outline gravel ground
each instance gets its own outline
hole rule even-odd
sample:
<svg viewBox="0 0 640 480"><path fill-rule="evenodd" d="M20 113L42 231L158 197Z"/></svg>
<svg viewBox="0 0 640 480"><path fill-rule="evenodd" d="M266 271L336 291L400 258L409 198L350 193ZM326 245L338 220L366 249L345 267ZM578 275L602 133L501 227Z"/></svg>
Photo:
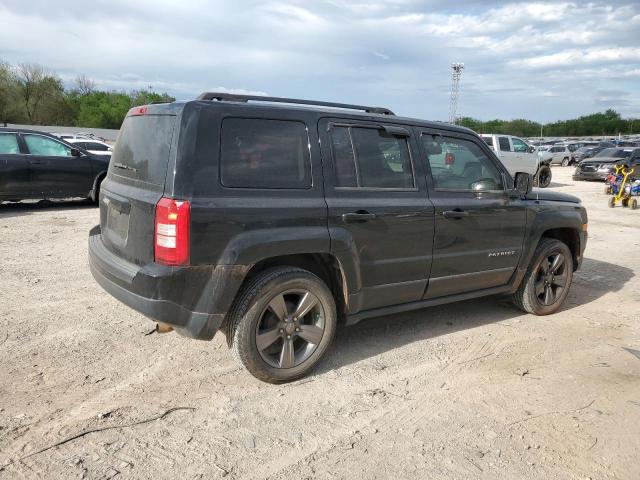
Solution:
<svg viewBox="0 0 640 480"><path fill-rule="evenodd" d="M365 321L353 327L341 329L326 359L310 378L279 387L258 382L235 363L221 334L211 342L189 340L173 334L149 334L154 324L113 299L94 283L87 267L86 232L98 221L98 210L83 202L0 205L0 478L225 478L280 479L296 478L583 479L640 479L640 281L640 211L607 208L602 183L572 182L570 168L555 167L552 188L582 197L590 216L590 237L585 259L561 313L539 318L522 313L498 296Z"/></svg>

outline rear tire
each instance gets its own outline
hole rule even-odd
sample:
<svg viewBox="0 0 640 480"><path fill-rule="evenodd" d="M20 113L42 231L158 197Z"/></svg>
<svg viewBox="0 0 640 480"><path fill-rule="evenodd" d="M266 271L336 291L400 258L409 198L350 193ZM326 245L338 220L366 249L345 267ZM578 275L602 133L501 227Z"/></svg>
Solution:
<svg viewBox="0 0 640 480"><path fill-rule="evenodd" d="M629 208L633 210L635 210L638 208L638 204L637 199L634 198L629 201Z"/></svg>
<svg viewBox="0 0 640 480"><path fill-rule="evenodd" d="M615 206L615 199L614 197L610 197L608 201L608 205L610 208L614 208Z"/></svg>
<svg viewBox="0 0 640 480"><path fill-rule="evenodd" d="M534 253L533 257L522 282L518 289L512 296L512 301L517 307L526 312L537 315L547 315L555 313L563 303L568 293L572 281L573 271L573 256L567 245L559 240L551 238L542 238Z"/></svg>
<svg viewBox="0 0 640 480"><path fill-rule="evenodd" d="M227 321L227 338L234 355L253 376L268 383L284 383L303 377L314 368L329 347L335 334L337 323L336 306L331 291L321 279L308 271L292 267L277 267L260 272L243 288L229 313Z"/></svg>

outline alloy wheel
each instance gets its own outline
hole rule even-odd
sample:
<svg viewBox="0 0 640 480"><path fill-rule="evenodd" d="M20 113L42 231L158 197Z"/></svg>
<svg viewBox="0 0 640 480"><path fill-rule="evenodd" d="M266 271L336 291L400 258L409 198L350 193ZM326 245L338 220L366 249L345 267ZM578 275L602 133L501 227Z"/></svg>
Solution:
<svg viewBox="0 0 640 480"><path fill-rule="evenodd" d="M567 262L564 253L557 252L549 255L543 259L538 269L535 282L535 294L541 304L548 306L555 304L562 294L568 283Z"/></svg>
<svg viewBox="0 0 640 480"><path fill-rule="evenodd" d="M273 367L283 369L292 368L301 364L311 356L322 340L325 329L325 312L319 299L311 292L304 290L290 290L276 295L269 303L263 312L257 325L255 338L257 350L264 361Z"/></svg>

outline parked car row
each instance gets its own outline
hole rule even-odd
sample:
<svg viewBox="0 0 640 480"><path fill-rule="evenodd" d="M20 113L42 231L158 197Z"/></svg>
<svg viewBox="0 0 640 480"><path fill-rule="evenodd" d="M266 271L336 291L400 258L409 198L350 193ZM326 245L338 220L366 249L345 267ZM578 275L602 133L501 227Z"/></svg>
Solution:
<svg viewBox="0 0 640 480"><path fill-rule="evenodd" d="M605 180L607 176L615 172L615 165L623 163L636 168L640 168L640 148L630 148L632 147L622 148L615 147L604 149L592 157L581 161L577 166L573 176L573 180Z"/></svg>

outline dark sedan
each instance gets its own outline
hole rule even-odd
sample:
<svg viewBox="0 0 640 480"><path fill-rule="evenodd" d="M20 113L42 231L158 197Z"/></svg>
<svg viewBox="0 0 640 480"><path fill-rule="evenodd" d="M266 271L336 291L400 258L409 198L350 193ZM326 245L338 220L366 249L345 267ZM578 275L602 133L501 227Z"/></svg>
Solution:
<svg viewBox="0 0 640 480"><path fill-rule="evenodd" d="M633 166L640 165L640 148L608 148L603 150L591 158L584 160L577 166L573 176L573 180L604 180L610 174L615 172L615 165L624 163Z"/></svg>
<svg viewBox="0 0 640 480"><path fill-rule="evenodd" d="M16 201L26 199L36 199L82 197L97 201L100 183L104 177L108 168L110 156L93 155L85 150L47 133L22 129L0 128L0 201Z"/></svg>

